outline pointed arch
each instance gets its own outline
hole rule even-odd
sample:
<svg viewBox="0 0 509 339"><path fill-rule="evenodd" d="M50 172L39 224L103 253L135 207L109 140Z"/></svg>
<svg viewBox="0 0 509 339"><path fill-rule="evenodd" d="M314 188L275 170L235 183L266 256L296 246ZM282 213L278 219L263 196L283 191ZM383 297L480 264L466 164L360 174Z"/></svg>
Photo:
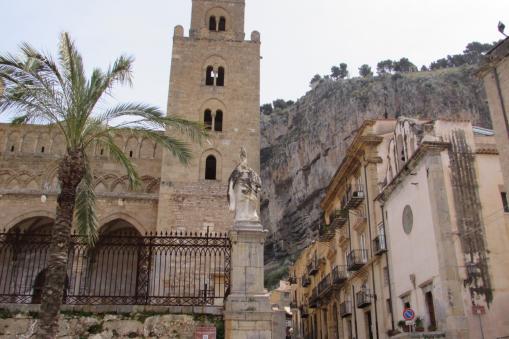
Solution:
<svg viewBox="0 0 509 339"><path fill-rule="evenodd" d="M35 150L37 143L38 137L36 133L34 132L27 132L23 137L21 147L21 152L26 154L30 154L35 152Z"/></svg>
<svg viewBox="0 0 509 339"><path fill-rule="evenodd" d="M220 153L215 149L208 149L202 153L200 164L200 176L199 180L211 180L222 181L222 157Z"/></svg>

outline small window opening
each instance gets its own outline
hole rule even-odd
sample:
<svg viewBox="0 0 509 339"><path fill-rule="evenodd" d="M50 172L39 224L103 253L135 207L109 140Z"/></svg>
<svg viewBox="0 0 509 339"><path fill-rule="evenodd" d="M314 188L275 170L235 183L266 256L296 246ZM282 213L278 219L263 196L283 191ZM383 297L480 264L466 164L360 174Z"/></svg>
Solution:
<svg viewBox="0 0 509 339"><path fill-rule="evenodd" d="M10 149L10 152L14 152L15 148L15 147L13 144Z"/></svg>
<svg viewBox="0 0 509 339"><path fill-rule="evenodd" d="M209 30L212 31L217 31L217 21L215 16L211 16L209 20Z"/></svg>
<svg viewBox="0 0 509 339"><path fill-rule="evenodd" d="M218 132L222 132L223 128L223 113L221 110L217 110L216 113L214 123L214 130Z"/></svg>
<svg viewBox="0 0 509 339"><path fill-rule="evenodd" d="M505 213L509 213L509 205L508 201L507 194L506 192L501 192L501 197L503 205L504 211Z"/></svg>
<svg viewBox="0 0 509 339"><path fill-rule="evenodd" d="M217 162L215 157L211 155L206 158L205 178L207 180L216 180L216 168Z"/></svg>
<svg viewBox="0 0 509 339"><path fill-rule="evenodd" d="M132 158L133 156L133 151L130 151L129 153L129 157Z"/></svg>
<svg viewBox="0 0 509 339"><path fill-rule="evenodd" d="M41 149L41 153L44 153L45 152L45 148L44 145Z"/></svg>
<svg viewBox="0 0 509 339"><path fill-rule="evenodd" d="M218 71L218 75L216 85L219 86L224 86L225 78L225 71L224 67L219 67Z"/></svg>
<svg viewBox="0 0 509 339"><path fill-rule="evenodd" d="M204 121L205 129L207 130L211 130L212 128L212 111L207 109L204 113Z"/></svg>
<svg viewBox="0 0 509 339"><path fill-rule="evenodd" d="M226 21L225 17L220 17L218 28L219 31L224 31L222 32L226 31Z"/></svg>
<svg viewBox="0 0 509 339"><path fill-rule="evenodd" d="M104 149L101 149L100 152L101 157L104 153Z"/></svg>
<svg viewBox="0 0 509 339"><path fill-rule="evenodd" d="M214 85L214 81L215 75L214 70L212 66L208 66L206 70L206 85L208 86L212 86Z"/></svg>

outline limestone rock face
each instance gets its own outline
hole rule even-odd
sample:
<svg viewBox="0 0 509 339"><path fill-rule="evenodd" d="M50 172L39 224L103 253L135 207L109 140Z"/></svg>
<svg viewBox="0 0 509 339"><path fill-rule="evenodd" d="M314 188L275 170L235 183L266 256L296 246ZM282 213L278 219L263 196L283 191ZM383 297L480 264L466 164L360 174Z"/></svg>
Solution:
<svg viewBox="0 0 509 339"><path fill-rule="evenodd" d="M471 119L476 126L492 128L482 82L474 76L472 66L431 72L422 72L392 75L368 79L357 78L348 80L325 80L290 107L261 117L261 174L262 180L261 215L263 225L270 230L270 236L266 244L266 261L269 272L273 263L289 258L316 238L321 218L319 203L330 180L340 164L354 132L365 119L395 118L401 116L428 118Z"/></svg>

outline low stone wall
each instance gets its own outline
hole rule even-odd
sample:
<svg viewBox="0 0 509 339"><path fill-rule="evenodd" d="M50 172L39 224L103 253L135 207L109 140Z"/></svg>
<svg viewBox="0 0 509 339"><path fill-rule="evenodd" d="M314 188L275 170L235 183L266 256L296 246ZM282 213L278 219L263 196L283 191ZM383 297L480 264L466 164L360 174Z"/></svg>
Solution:
<svg viewBox="0 0 509 339"><path fill-rule="evenodd" d="M59 330L57 338L74 339L87 339L133 338L194 339L196 329L201 326L217 326L218 338L224 338L222 319L204 316L137 313L133 314L93 314L73 312L65 312L60 316L59 325ZM0 311L0 339L15 339L32 338L38 321L36 313L27 313L11 314L7 311Z"/></svg>

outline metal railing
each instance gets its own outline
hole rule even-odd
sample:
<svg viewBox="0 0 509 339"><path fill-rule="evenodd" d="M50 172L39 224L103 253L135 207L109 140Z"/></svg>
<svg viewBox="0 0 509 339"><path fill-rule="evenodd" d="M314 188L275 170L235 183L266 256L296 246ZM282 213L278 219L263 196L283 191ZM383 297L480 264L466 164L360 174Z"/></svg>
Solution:
<svg viewBox="0 0 509 339"><path fill-rule="evenodd" d="M342 204L343 208L350 209L352 209L358 207L363 200L364 200L365 196L364 186L362 185L355 185L348 188L342 200Z"/></svg>
<svg viewBox="0 0 509 339"><path fill-rule="evenodd" d="M319 261L315 254L309 262L307 266L308 275L313 276L318 273L319 267Z"/></svg>
<svg viewBox="0 0 509 339"><path fill-rule="evenodd" d="M309 298L309 308L316 308L319 306L318 299L318 290L316 286L315 288L313 288L312 292Z"/></svg>
<svg viewBox="0 0 509 339"><path fill-rule="evenodd" d="M386 252L387 250L385 235L378 235L373 241L373 250L375 255L380 255Z"/></svg>
<svg viewBox="0 0 509 339"><path fill-rule="evenodd" d="M332 271L332 282L333 286L337 287L342 285L348 278L348 274L347 267L345 266L335 266Z"/></svg>
<svg viewBox="0 0 509 339"><path fill-rule="evenodd" d="M311 279L307 276L303 276L301 279L301 283L302 287L307 287L311 285Z"/></svg>
<svg viewBox="0 0 509 339"><path fill-rule="evenodd" d="M371 303L372 296L369 290L367 289L362 289L362 290L356 293L356 304L358 308L363 308L368 306L372 304Z"/></svg>
<svg viewBox="0 0 509 339"><path fill-rule="evenodd" d="M350 316L352 313L352 305L351 301L345 301L340 304L340 317L344 318L345 317Z"/></svg>
<svg viewBox="0 0 509 339"><path fill-rule="evenodd" d="M333 291L332 290L331 276L332 275L328 274L319 282L318 287L318 297L321 298L328 296L329 292Z"/></svg>
<svg viewBox="0 0 509 339"><path fill-rule="evenodd" d="M231 246L230 241L226 234L167 234L141 236L130 234L101 236L94 247L89 247L85 238L78 235L72 235L69 250L66 284L64 294L64 303L71 305L138 305L191 306L200 305L221 306L230 289ZM18 303L23 304L40 303L46 272L48 252L51 236L47 234L0 233L0 303Z"/></svg>
<svg viewBox="0 0 509 339"><path fill-rule="evenodd" d="M348 221L349 213L348 209L336 209L332 215L331 225L335 228L341 228Z"/></svg>
<svg viewBox="0 0 509 339"><path fill-rule="evenodd" d="M362 250L351 250L347 256L347 263L348 271L356 271L363 267L367 262L368 254L368 250L364 250L360 249Z"/></svg>

